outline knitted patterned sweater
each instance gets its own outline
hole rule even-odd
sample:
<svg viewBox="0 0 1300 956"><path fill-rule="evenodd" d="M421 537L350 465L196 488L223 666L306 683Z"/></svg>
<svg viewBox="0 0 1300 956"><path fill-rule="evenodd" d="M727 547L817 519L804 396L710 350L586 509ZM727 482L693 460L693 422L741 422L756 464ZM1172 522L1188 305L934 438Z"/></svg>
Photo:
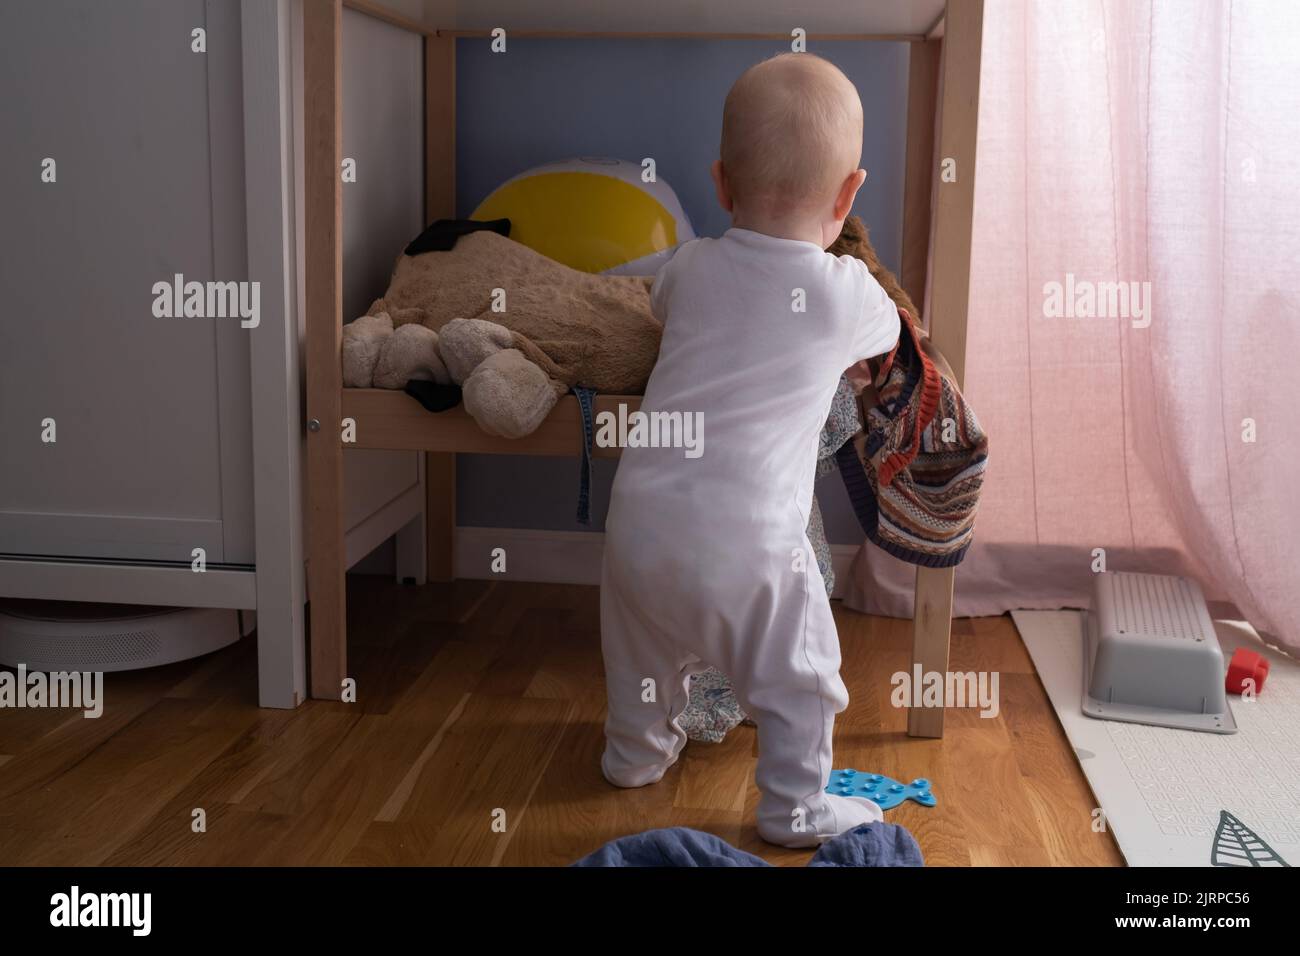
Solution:
<svg viewBox="0 0 1300 956"><path fill-rule="evenodd" d="M975 516L986 470L988 440L942 357L917 329L906 311L899 309L904 328L894 352L869 364L873 389L864 390L859 400L864 428L836 451L836 460L855 512L868 538L890 554L916 565L951 568L963 559L973 537Z"/></svg>

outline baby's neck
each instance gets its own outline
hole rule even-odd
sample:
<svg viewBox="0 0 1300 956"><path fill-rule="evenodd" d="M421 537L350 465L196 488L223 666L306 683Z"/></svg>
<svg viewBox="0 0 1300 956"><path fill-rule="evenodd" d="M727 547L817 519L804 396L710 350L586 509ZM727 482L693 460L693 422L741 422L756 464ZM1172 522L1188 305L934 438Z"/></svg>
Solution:
<svg viewBox="0 0 1300 956"><path fill-rule="evenodd" d="M733 227L757 232L774 237L811 242L825 248L827 244L824 240L822 224L819 220L806 217L793 216L786 218L770 217L742 214L739 210L735 210L732 221Z"/></svg>

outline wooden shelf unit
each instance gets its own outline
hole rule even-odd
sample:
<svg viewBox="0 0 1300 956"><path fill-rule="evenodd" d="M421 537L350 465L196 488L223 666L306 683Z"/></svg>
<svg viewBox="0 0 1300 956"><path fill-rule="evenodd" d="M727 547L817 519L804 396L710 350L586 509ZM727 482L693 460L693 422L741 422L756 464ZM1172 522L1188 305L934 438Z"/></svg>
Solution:
<svg viewBox="0 0 1300 956"><path fill-rule="evenodd" d="M343 388L340 360L342 325L341 42L344 5L425 37L425 220L455 217L455 45L457 37L488 35L484 27L430 26L392 12L370 0L307 0L304 6L306 305L308 449L306 468L311 687L314 698L339 699L347 672L342 420L355 419L355 447L426 451L426 534L429 577L450 580L455 519L455 454L578 455L582 449L576 398L564 397L536 433L518 441L496 438L481 431L461 408L433 415L402 392ZM910 55L902 281L927 316L930 335L960 380L964 371L984 0L934 0L935 14L926 32L898 33L896 5L848 4L844 30L809 30L809 39L874 40L910 43ZM947 672L954 569L917 568L913 660L927 672ZM531 18L515 35L548 38L668 37L677 39L790 38L783 33L670 30L598 30L546 29L544 7L520 6ZM943 708L912 708L908 734L923 737L943 736ZM640 402L636 396L600 396L596 410ZM940 162L956 161L956 181L939 183ZM790 3L792 23L800 19L798 5ZM616 456L615 449L596 449L599 456ZM695 7L677 3L682 17Z"/></svg>

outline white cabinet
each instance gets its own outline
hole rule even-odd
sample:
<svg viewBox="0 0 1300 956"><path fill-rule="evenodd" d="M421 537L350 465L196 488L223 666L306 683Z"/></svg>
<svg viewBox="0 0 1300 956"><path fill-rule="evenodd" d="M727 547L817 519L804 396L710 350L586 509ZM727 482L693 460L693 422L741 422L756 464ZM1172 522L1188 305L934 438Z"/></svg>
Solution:
<svg viewBox="0 0 1300 956"><path fill-rule="evenodd" d="M301 0L6 0L0 8L0 291L0 597L256 609L260 700L266 706L295 706L305 694L301 373L303 100ZM383 292L396 254L423 225L422 43L387 24L347 11L344 37L350 125L346 144L359 176L349 187L345 295L349 310L360 315ZM424 579L422 457L410 452L354 451L346 455L348 564L396 534L395 571L401 578ZM156 286L179 276L187 283L258 283L257 324L239 317L164 317L155 313ZM196 574L190 566L195 548L203 548L207 569Z"/></svg>
<svg viewBox="0 0 1300 956"><path fill-rule="evenodd" d="M7 101L0 115L0 236L0 553L190 564L192 549L202 547L210 564L254 564L253 491L249 335L237 318L156 318L152 286L182 273L186 280L247 280L239 4L198 0L154 3L20 2L0 6L0 85ZM192 51L194 29L204 29L206 52Z"/></svg>
<svg viewBox="0 0 1300 956"><path fill-rule="evenodd" d="M304 590L300 456L302 435L296 286L291 0L11 0L0 5L0 144L0 597L257 610L258 698L264 706L293 707L305 696ZM183 282L257 284L257 316L215 315L206 301L202 316L162 317L155 308L156 286L179 276ZM205 551L202 573L191 567L195 548Z"/></svg>

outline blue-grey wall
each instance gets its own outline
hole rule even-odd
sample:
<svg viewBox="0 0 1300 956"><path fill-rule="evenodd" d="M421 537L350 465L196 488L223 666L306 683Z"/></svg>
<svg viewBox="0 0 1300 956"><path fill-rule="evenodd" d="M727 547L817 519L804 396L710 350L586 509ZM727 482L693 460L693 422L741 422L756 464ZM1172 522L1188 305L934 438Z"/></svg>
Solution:
<svg viewBox="0 0 1300 956"><path fill-rule="evenodd" d="M723 102L730 86L745 68L788 47L769 41L711 40L534 40L511 38L505 54L492 54L486 39L460 39L457 46L457 215L466 216L502 181L537 164L582 155L606 155L635 161L654 156L659 178L673 187L699 236L719 236L729 225L728 215L717 205L707 169L717 155ZM906 120L907 44L839 41L812 45L812 50L836 63L857 86L863 103L865 122L862 164L869 176L853 209L868 223L882 262L898 271L900 254ZM574 519L578 471L577 460L461 455L458 464L457 519L460 525L582 531ZM829 476L817 486L832 543L857 543L863 539L837 476ZM600 530L616 462L601 460L595 464L592 530Z"/></svg>

